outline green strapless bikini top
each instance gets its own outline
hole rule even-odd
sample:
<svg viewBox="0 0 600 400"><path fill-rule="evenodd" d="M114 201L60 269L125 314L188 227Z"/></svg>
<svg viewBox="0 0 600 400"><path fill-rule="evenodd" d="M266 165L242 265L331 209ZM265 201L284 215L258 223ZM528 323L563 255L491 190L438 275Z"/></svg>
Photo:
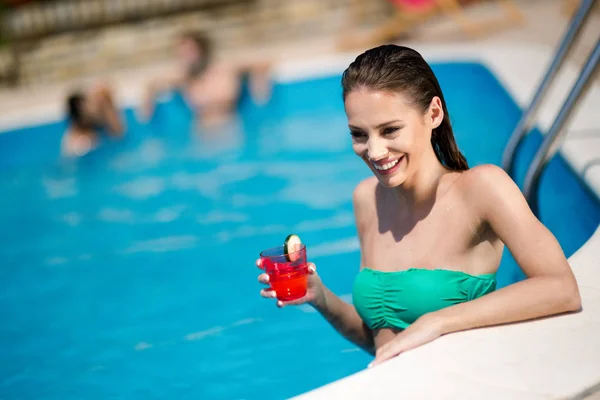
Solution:
<svg viewBox="0 0 600 400"><path fill-rule="evenodd" d="M357 311L367 326L372 329L385 328L405 329L422 315L456 304L465 302L482 296L495 290L496 286L495 274L488 274L476 276L457 271L438 269L432 270L411 268L407 270L394 272L385 272L363 268L356 277L353 288L353 302Z"/></svg>

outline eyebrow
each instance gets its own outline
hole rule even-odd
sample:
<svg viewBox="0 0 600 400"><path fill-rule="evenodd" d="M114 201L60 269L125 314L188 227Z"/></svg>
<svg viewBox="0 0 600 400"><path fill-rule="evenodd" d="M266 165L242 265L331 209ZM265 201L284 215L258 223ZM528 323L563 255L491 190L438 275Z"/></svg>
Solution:
<svg viewBox="0 0 600 400"><path fill-rule="evenodd" d="M403 121L401 120L393 120L382 123L379 124L374 128L379 129L385 126L395 123L403 123ZM360 128L352 125L348 125L350 129L362 129Z"/></svg>

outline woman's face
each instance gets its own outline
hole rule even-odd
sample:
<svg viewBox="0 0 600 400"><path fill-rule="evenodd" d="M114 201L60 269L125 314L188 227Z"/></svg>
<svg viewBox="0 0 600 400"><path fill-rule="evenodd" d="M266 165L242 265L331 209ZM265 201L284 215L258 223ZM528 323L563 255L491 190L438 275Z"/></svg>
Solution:
<svg viewBox="0 0 600 400"><path fill-rule="evenodd" d="M177 46L177 54L179 58L184 64L188 65L193 64L200 61L203 55L195 42L190 38L182 38L179 42Z"/></svg>
<svg viewBox="0 0 600 400"><path fill-rule="evenodd" d="M81 120L86 124L90 124L94 121L94 117L98 115L101 110L101 106L100 101L96 97L87 95L82 99L80 104L81 116Z"/></svg>
<svg viewBox="0 0 600 400"><path fill-rule="evenodd" d="M377 91L361 88L351 92L346 96L345 107L354 150L357 155L363 159L378 179L381 184L387 187L396 187L403 184L413 174L420 164L421 159L426 150L431 149L430 141L432 129L438 126L444 117L439 97L434 97L425 115L412 105L400 94L384 91Z"/></svg>

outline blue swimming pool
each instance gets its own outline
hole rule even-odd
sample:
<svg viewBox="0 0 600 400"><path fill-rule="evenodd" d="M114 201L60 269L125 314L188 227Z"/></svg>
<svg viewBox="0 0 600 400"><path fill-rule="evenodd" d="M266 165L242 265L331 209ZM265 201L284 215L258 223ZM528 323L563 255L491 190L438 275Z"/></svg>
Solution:
<svg viewBox="0 0 600 400"><path fill-rule="evenodd" d="M132 111L127 111L129 134L122 143L111 143L79 160L59 160L58 151L64 121L0 134L0 357L0 399L165 399L280 399L296 395L363 369L371 359L337 334L309 307L279 309L259 296L254 261L261 249L280 243L290 231L300 234L328 287L348 299L359 258L350 197L355 184L371 173L352 153L341 101L339 75L313 80L276 85L272 103L260 109L244 102L240 119L222 135L207 137L195 131L190 114L177 96L159 107L156 118L148 126L137 123ZM469 63L434 64L447 99L459 143L471 165L500 162L501 152L522 112L491 73L481 65ZM552 161L541 183L541 216L569 256L580 247L600 224L600 205L559 156ZM541 137L536 132L526 142L517 161L517 180L521 182L525 167ZM522 278L508 251L499 272L500 286Z"/></svg>

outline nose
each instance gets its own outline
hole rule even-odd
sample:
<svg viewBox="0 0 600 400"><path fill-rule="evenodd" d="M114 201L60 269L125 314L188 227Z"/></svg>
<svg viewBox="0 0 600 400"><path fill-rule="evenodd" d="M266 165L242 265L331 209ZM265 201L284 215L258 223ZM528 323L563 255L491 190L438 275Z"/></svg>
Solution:
<svg viewBox="0 0 600 400"><path fill-rule="evenodd" d="M389 155L389 152L385 146L377 140L369 140L368 144L368 148L367 155L370 160L376 162L385 158Z"/></svg>

